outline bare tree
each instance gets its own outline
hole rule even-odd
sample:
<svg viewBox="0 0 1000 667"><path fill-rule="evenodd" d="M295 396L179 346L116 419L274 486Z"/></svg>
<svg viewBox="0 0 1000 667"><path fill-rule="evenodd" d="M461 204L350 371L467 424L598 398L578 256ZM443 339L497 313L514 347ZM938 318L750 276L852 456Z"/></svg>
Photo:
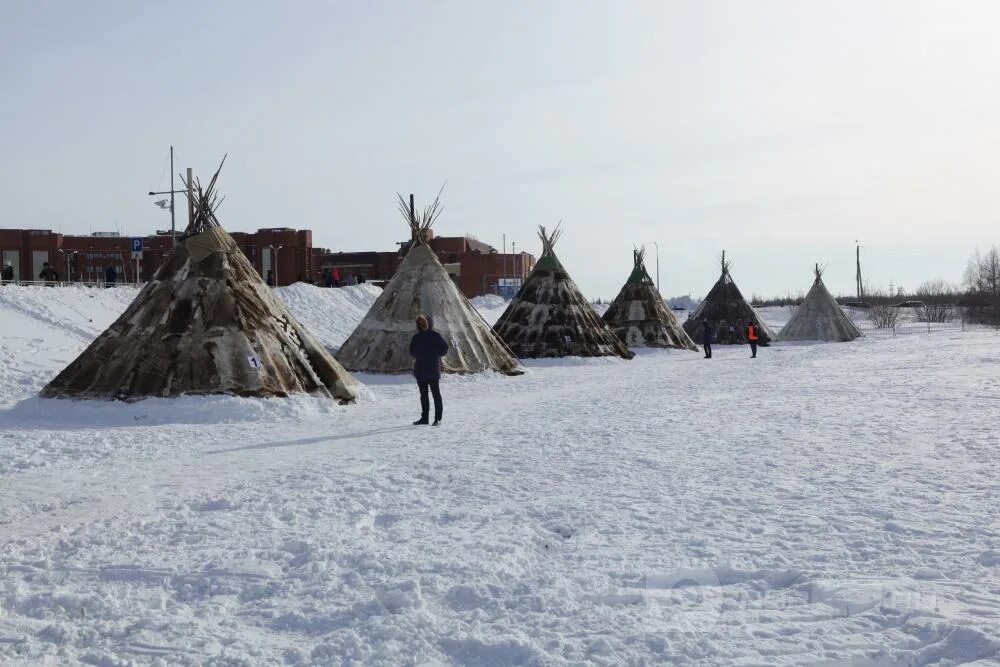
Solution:
<svg viewBox="0 0 1000 667"><path fill-rule="evenodd" d="M927 280L918 287L914 296L925 305L916 309L916 319L921 322L937 323L950 322L955 318L956 313L957 289L942 279Z"/></svg>
<svg viewBox="0 0 1000 667"><path fill-rule="evenodd" d="M1000 246L994 246L984 254L980 254L978 250L970 260L965 273L965 280L969 293L967 299L967 310L966 315L969 320L1000 326Z"/></svg>
<svg viewBox="0 0 1000 667"><path fill-rule="evenodd" d="M880 329L894 327L897 321L899 314L899 308L893 304L893 297L884 293L880 290L865 292L870 304L868 311L868 315L875 327Z"/></svg>
<svg viewBox="0 0 1000 667"><path fill-rule="evenodd" d="M916 320L920 322L935 323L941 323L950 322L955 319L955 306L943 303L926 303L922 306L917 308L915 312Z"/></svg>

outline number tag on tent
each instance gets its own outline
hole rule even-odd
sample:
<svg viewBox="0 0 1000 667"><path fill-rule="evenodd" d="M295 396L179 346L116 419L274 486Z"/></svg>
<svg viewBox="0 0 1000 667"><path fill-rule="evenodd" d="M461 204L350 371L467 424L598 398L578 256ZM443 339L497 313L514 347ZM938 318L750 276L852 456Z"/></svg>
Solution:
<svg viewBox="0 0 1000 667"><path fill-rule="evenodd" d="M260 362L257 356L253 355L249 355L247 358L250 367L256 370L260 370L261 366Z"/></svg>

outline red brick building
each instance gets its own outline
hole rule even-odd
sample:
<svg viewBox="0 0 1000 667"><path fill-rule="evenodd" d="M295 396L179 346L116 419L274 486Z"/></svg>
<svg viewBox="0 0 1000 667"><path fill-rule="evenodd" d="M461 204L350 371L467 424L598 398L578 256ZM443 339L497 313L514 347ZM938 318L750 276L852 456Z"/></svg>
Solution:
<svg viewBox="0 0 1000 667"><path fill-rule="evenodd" d="M14 269L15 279L19 281L37 281L44 263L48 262L58 273L61 281L84 282L101 282L106 266L114 266L121 282L136 282L136 263L132 258L130 238L113 233L98 232L88 236L63 235L44 230L0 229L0 254L4 263L10 263ZM300 279L316 281L319 276L318 270L314 270L315 253L312 247L312 231L286 228L259 229L256 233L233 232L232 236L257 270L266 278L269 271L273 271L276 284L285 285ZM143 237L143 251L138 263L138 277L140 282L148 280L159 266L172 246L169 233L159 232L154 235Z"/></svg>
<svg viewBox="0 0 1000 667"><path fill-rule="evenodd" d="M351 277L384 283L394 275L410 242L397 243L398 249L391 251L343 252L331 253L328 249L312 247L312 231L280 227L260 229L255 233L231 232L232 237L265 280L271 271L278 286L300 281L323 284L323 270L337 268L344 283L350 282ZM16 281L36 281L46 261L58 272L61 282L103 282L107 266L115 266L119 282L136 282L136 265L131 252L131 238L114 233L95 233L88 236L64 235L44 230L0 229L0 254L3 262L12 264ZM472 237L432 237L431 246L460 289L469 297L491 293L513 293L534 266L535 257L528 253L505 254ZM169 232L159 232L143 238L143 251L138 263L138 282L149 280L172 247Z"/></svg>
<svg viewBox="0 0 1000 667"><path fill-rule="evenodd" d="M436 237L432 236L430 242L431 247L463 293L469 297L515 291L534 267L535 257L528 253L505 254L498 252L495 248L472 237ZM409 245L409 241L398 243L399 249L394 251L335 252L323 254L316 264L323 270L337 268L343 283L352 277L359 277L372 282L386 282L395 274Z"/></svg>

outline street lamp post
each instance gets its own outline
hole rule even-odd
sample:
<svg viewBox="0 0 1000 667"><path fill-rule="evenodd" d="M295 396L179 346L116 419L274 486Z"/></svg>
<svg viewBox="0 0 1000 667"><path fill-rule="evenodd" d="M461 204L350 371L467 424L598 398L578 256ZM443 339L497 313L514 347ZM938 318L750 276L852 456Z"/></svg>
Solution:
<svg viewBox="0 0 1000 667"><path fill-rule="evenodd" d="M57 249L64 257L66 270L66 274L68 278L68 282L73 283L72 272L72 262L73 256L77 254L78 250L71 250Z"/></svg>
<svg viewBox="0 0 1000 667"><path fill-rule="evenodd" d="M283 248L283 245L274 246L273 244L269 246L272 252L273 268L274 280L275 286L279 286L280 281L279 279L279 275L278 251Z"/></svg>
<svg viewBox="0 0 1000 667"><path fill-rule="evenodd" d="M175 193L184 193L188 190L175 190L174 183L174 156L173 145L170 148L170 169L171 179L169 191L156 192L151 191L147 193L151 196L163 194L170 194L170 203L169 207L171 216L171 232L172 246L176 245L175 205Z"/></svg>
<svg viewBox="0 0 1000 667"><path fill-rule="evenodd" d="M506 271L506 235L504 232L502 235L502 282L505 283L507 278ZM499 291L502 296L505 296L507 284L503 284L498 291Z"/></svg>
<svg viewBox="0 0 1000 667"><path fill-rule="evenodd" d="M513 292L513 285L515 284L518 277L517 274L517 262L516 245L516 241L512 241L512 262L513 264L512 269L513 275L509 285Z"/></svg>

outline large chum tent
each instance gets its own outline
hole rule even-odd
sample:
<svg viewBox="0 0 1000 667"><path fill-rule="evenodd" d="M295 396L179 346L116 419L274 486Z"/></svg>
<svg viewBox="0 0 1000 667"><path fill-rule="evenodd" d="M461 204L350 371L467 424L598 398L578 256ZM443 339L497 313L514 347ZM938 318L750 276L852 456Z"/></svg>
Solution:
<svg viewBox="0 0 1000 667"><path fill-rule="evenodd" d="M721 276L705 298L683 325L684 330L693 338L697 340L701 339L704 321L708 321L711 327L714 342L726 344L739 344L746 343L746 328L749 323L757 322L759 343L764 346L774 339L774 335L745 299L739 289L733 281L730 273L731 263L726 260L723 251L721 263Z"/></svg>
<svg viewBox="0 0 1000 667"><path fill-rule="evenodd" d="M815 278L813 285L803 301L799 305L789 320L779 333L778 340L787 341L797 340L850 341L862 335L852 320L843 310L826 288L822 280L822 271L817 263L814 270Z"/></svg>
<svg viewBox="0 0 1000 667"><path fill-rule="evenodd" d="M129 400L155 396L172 397L184 394L227 394L268 397L302 393L331 396L345 402L355 400L358 385L354 378L301 326L263 280L215 216L220 200L214 191L218 170L204 191L199 183L190 183L194 215L184 234L148 283L120 317L40 392L43 397Z"/></svg>
<svg viewBox="0 0 1000 667"><path fill-rule="evenodd" d="M618 356L628 359L634 355L597 314L558 260L553 249L561 233L558 227L549 236L543 227L538 228L543 247L543 253L524 283L493 328L517 356L525 358L576 356Z"/></svg>
<svg viewBox="0 0 1000 667"><path fill-rule="evenodd" d="M675 348L695 351L699 349L682 327L674 314L666 305L644 264L645 249L635 249L633 253L634 267L626 282L603 316L604 320L628 347L647 346Z"/></svg>
<svg viewBox="0 0 1000 667"><path fill-rule="evenodd" d="M338 360L349 370L382 373L407 373L413 369L413 360L409 353L409 343L416 330L414 321L417 315L424 314L430 318L433 326L448 342L449 350L442 360L442 371L450 373L470 373L493 370L510 375L523 373L517 360L485 322L457 287L429 244L429 230L441 211L439 197L418 216L411 197L409 206L400 195L399 206L411 229L411 245L399 268L361 322L337 353Z"/></svg>

